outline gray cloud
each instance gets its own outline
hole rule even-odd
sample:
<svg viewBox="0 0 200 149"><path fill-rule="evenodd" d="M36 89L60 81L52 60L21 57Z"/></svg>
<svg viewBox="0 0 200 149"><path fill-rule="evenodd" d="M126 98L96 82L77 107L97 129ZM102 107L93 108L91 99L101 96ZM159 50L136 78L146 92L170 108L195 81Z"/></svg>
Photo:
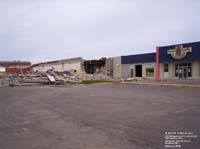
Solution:
<svg viewBox="0 0 200 149"><path fill-rule="evenodd" d="M166 1L152 0L103 0L99 1L91 0L82 1L62 0L8 0L6 1L0 1L0 47L1 51L0 59L5 60L14 60L12 59L29 60L36 62L80 56L84 58L98 58L103 57L150 52L155 51L155 46L195 41L199 41L200 37L200 32L199 28L200 24L200 4L199 0L170 0Z"/></svg>

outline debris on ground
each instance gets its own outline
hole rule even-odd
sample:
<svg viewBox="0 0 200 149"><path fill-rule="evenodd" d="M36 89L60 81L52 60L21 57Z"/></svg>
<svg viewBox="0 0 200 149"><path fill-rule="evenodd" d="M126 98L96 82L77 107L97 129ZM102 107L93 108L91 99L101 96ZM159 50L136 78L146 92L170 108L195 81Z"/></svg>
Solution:
<svg viewBox="0 0 200 149"><path fill-rule="evenodd" d="M60 72L55 70L53 67L45 72L34 71L30 72L26 72L10 73L6 75L5 76L0 83L0 87L3 86L23 86L42 85L58 85L73 84L77 84L81 83L84 80L104 80L113 81L112 75L109 72L111 71L108 68L100 65L97 66L96 61L91 64L91 62L87 64L87 71L79 72L75 70L71 70Z"/></svg>
<svg viewBox="0 0 200 149"><path fill-rule="evenodd" d="M86 73L82 73L80 77L82 81L83 80L112 80L112 76L107 75L106 70L101 68L102 69L97 69L95 73L91 74Z"/></svg>
<svg viewBox="0 0 200 149"><path fill-rule="evenodd" d="M130 77L132 78L128 78L122 81L141 81L148 80L148 78L142 77Z"/></svg>
<svg viewBox="0 0 200 149"><path fill-rule="evenodd" d="M41 85L59 85L81 83L80 77L75 75L73 71L58 72L53 70L54 69L51 69L45 72L32 72L25 74L21 73L15 73L6 75L5 77L0 80L0 87L9 86L22 86Z"/></svg>

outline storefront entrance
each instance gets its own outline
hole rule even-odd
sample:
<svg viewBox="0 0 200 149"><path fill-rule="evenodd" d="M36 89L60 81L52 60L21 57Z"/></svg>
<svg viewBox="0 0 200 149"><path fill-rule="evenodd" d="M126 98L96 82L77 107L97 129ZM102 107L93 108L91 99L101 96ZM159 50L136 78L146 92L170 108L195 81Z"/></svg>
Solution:
<svg viewBox="0 0 200 149"><path fill-rule="evenodd" d="M175 73L176 77L180 78L181 79L185 79L189 77L192 77L192 72L191 63L181 63L179 64L175 64Z"/></svg>

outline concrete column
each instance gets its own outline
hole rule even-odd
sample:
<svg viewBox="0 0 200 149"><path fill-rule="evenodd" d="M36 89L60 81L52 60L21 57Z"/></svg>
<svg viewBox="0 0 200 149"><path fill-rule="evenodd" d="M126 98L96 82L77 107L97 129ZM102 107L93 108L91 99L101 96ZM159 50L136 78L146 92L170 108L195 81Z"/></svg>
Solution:
<svg viewBox="0 0 200 149"><path fill-rule="evenodd" d="M136 65L133 64L129 65L129 75L131 71L132 68L134 72L133 74L133 77L137 76L136 75L135 66Z"/></svg>
<svg viewBox="0 0 200 149"><path fill-rule="evenodd" d="M114 57L113 60L113 78L116 79L120 79L122 76L122 70L121 57Z"/></svg>
<svg viewBox="0 0 200 149"><path fill-rule="evenodd" d="M164 79L164 72L163 69L164 71L163 63L160 63L160 78L161 80ZM155 69L157 69L156 67Z"/></svg>
<svg viewBox="0 0 200 149"><path fill-rule="evenodd" d="M142 77L144 77L145 79L146 75L146 72L145 69L146 71L145 64L142 64Z"/></svg>
<svg viewBox="0 0 200 149"><path fill-rule="evenodd" d="M126 79L130 77L129 66L129 64L122 64L121 69L122 74L121 72L122 78Z"/></svg>
<svg viewBox="0 0 200 149"><path fill-rule="evenodd" d="M160 80L160 65L159 52L159 47L156 47L156 80Z"/></svg>
<svg viewBox="0 0 200 149"><path fill-rule="evenodd" d="M169 73L169 79L174 79L175 75L174 74L175 69L174 71L175 67L174 65L176 65L172 62L171 61L168 65L169 69L168 67Z"/></svg>
<svg viewBox="0 0 200 149"><path fill-rule="evenodd" d="M200 76L199 72L200 74L200 69L199 71L200 67L200 62L199 61L196 61L192 62L192 78L197 79L200 77L199 74Z"/></svg>

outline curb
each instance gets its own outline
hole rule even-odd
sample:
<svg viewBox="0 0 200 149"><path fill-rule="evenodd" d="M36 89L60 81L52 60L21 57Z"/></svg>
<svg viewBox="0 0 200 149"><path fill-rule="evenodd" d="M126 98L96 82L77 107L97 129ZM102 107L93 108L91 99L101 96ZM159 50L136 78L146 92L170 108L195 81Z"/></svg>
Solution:
<svg viewBox="0 0 200 149"><path fill-rule="evenodd" d="M120 83L110 82L100 82L102 83L97 83L85 84L79 84L82 85L107 85L114 84L118 84Z"/></svg>
<svg viewBox="0 0 200 149"><path fill-rule="evenodd" d="M200 85L194 85L180 84L168 84L154 83L141 83L127 82L119 82L119 84L123 84L138 85L142 85L153 86L168 87L184 88L200 88Z"/></svg>
<svg viewBox="0 0 200 149"><path fill-rule="evenodd" d="M168 87L183 88L200 88L200 85L195 85L179 84L169 84L153 83L144 83L128 82L103 82L105 83L100 83L84 84L80 84L83 85L105 85L120 84L134 85L149 86L155 86L164 87Z"/></svg>

